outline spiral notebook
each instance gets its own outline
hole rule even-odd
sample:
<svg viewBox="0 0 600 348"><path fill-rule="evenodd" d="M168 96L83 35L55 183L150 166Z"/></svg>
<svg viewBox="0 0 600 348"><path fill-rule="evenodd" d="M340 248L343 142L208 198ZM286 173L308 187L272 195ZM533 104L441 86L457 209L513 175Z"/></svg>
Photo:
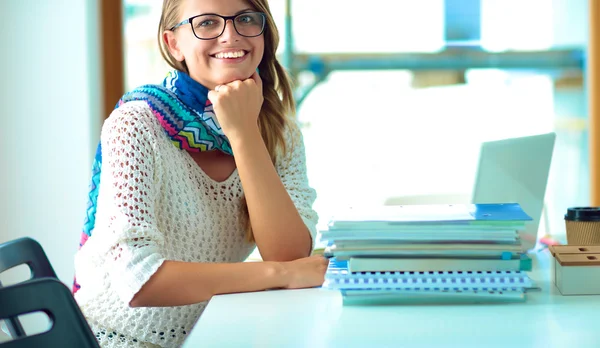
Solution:
<svg viewBox="0 0 600 348"><path fill-rule="evenodd" d="M405 290L428 291L473 290L479 291L498 290L518 290L535 288L533 281L525 274L519 271L460 272L369 272L351 273L343 270L341 273L327 273L323 286L330 289L341 290L362 290L366 289L377 290Z"/></svg>
<svg viewBox="0 0 600 348"><path fill-rule="evenodd" d="M524 272L516 271L440 271L418 272L349 272L347 268L347 262L332 259L325 277L323 288L341 291L345 304L375 304L396 303L400 304L435 303L482 303L505 302L521 302L525 300L525 291L537 289L536 285Z"/></svg>

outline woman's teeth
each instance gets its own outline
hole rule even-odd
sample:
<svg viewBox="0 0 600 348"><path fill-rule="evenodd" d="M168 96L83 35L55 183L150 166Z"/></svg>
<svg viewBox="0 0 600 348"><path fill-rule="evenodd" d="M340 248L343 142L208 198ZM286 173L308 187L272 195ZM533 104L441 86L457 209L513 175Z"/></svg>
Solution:
<svg viewBox="0 0 600 348"><path fill-rule="evenodd" d="M246 54L245 51L240 51L236 52L232 52L220 53L215 54L215 57L221 59L225 58L227 59L238 58L242 57Z"/></svg>

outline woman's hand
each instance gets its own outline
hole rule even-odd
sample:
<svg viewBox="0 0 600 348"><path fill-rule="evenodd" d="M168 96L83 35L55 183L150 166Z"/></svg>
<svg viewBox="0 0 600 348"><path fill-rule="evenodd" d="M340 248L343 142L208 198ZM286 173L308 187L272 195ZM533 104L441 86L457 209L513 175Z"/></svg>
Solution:
<svg viewBox="0 0 600 348"><path fill-rule="evenodd" d="M215 114L223 131L230 141L234 141L248 131L258 131L257 123L263 100L262 81L256 71L251 77L243 81L238 80L224 85L219 85L213 90L209 91L208 98L212 102Z"/></svg>
<svg viewBox="0 0 600 348"><path fill-rule="evenodd" d="M284 287L288 289L294 289L314 287L323 285L324 280L324 276L329 263L328 259L320 255L318 256L312 256L291 261L281 263L284 269L285 285Z"/></svg>

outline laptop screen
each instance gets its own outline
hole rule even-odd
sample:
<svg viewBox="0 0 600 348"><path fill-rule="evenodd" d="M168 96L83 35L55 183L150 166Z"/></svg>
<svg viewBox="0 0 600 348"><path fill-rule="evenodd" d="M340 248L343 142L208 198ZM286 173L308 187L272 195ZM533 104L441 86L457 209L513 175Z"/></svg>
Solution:
<svg viewBox="0 0 600 348"><path fill-rule="evenodd" d="M523 209L533 220L521 235L524 250L529 250L534 247L538 238L538 229L544 205L544 200L551 161L556 136L555 133L544 134L486 142L482 144L476 178L472 198L472 203L519 203Z"/></svg>

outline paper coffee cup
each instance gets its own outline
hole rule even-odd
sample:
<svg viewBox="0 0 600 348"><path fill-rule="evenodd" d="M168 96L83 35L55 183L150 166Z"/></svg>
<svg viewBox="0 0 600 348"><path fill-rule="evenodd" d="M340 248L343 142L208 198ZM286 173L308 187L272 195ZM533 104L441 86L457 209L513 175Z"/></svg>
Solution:
<svg viewBox="0 0 600 348"><path fill-rule="evenodd" d="M567 244L572 245L600 245L600 207L574 207L568 209L564 217L565 218L566 228Z"/></svg>

